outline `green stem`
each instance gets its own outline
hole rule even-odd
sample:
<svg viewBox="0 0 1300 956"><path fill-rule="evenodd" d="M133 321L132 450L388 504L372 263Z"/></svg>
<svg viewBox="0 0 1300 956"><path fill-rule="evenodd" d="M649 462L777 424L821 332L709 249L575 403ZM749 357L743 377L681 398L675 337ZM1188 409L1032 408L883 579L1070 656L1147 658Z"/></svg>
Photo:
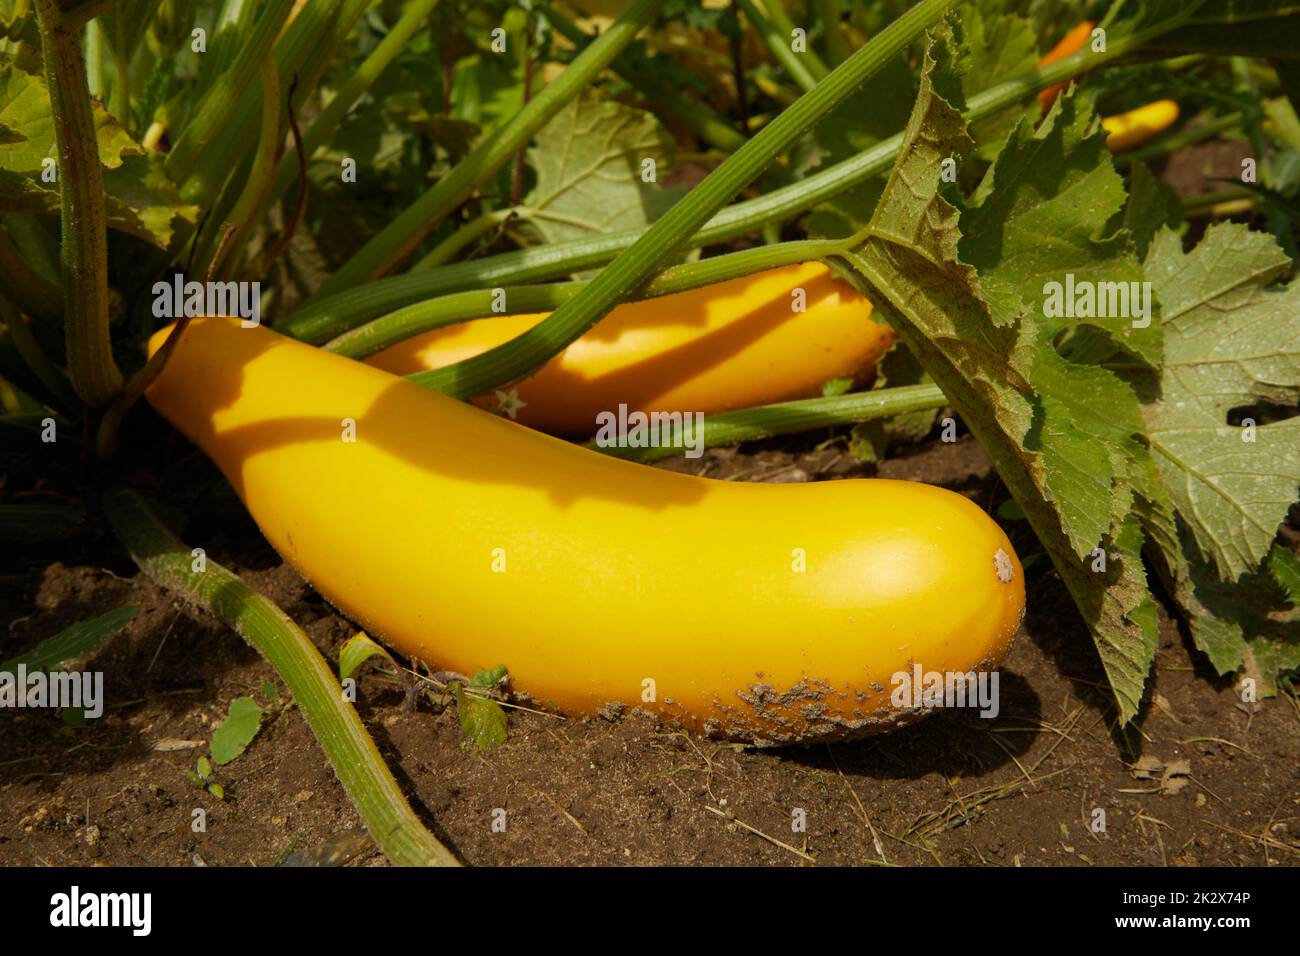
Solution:
<svg viewBox="0 0 1300 956"><path fill-rule="evenodd" d="M188 201L207 207L231 169L228 165L215 170L199 164L200 156L214 140L230 136L227 126L242 96L249 88L261 64L271 51L280 30L292 8L294 0L268 0L251 35L246 38L234 63L218 77L179 136L166 161L166 171L173 182L184 183L183 194Z"/></svg>
<svg viewBox="0 0 1300 956"><path fill-rule="evenodd" d="M320 298L389 271L411 253L442 218L498 172L563 106L581 91L656 15L665 0L637 0L612 26L506 124L485 139L451 171L349 259L321 288L313 298Z"/></svg>
<svg viewBox="0 0 1300 956"><path fill-rule="evenodd" d="M223 0L210 28L206 51L201 58L202 62L196 86L196 90L203 91L211 88L219 76L233 64L238 54L242 39L252 35L257 9L256 0ZM197 104L191 104L190 115Z"/></svg>
<svg viewBox="0 0 1300 956"><path fill-rule="evenodd" d="M819 81L810 66L805 61L806 54L796 54L791 47L791 37L788 31L783 35L778 27L765 15L759 10L752 0L735 0L735 5L741 10L768 47L770 51L798 86L806 92L811 92Z"/></svg>
<svg viewBox="0 0 1300 956"><path fill-rule="evenodd" d="M372 837L390 860L399 865L459 865L453 854L428 832L415 815L328 664L305 633L276 604L209 559L204 571L194 571L192 552L171 533L144 499L131 491L116 489L105 495L103 502L107 518L119 540L147 576L163 587L197 603L241 635L268 660L289 689Z"/></svg>
<svg viewBox="0 0 1300 956"><path fill-rule="evenodd" d="M551 311L573 298L587 286L588 282L571 282L468 291L416 303L354 329L327 343L323 348L354 358L364 358L397 342L434 329L465 321L503 315ZM757 271L815 260L838 249L839 243L811 240L761 247L676 266L661 274L630 296L629 300L656 298L749 275ZM419 383L437 387L432 381L426 382L421 372L410 377ZM493 308L504 297L505 311L499 312Z"/></svg>
<svg viewBox="0 0 1300 956"><path fill-rule="evenodd" d="M562 305L549 317L510 342L448 367L421 374L421 383L457 397L467 398L528 375L587 331L615 305L643 283L660 265L690 241L690 237L722 206L759 175L790 144L840 103L951 7L957 0L921 0L823 81L779 115L662 216L636 242L596 276L577 296Z"/></svg>
<svg viewBox="0 0 1300 956"><path fill-rule="evenodd" d="M808 399L758 407L704 417L702 435L691 436L705 447L732 445L745 441L808 431L812 429L852 424L914 412L942 408L948 403L941 389L932 384L889 388L834 397ZM679 455L689 447L684 443L645 448L600 447L592 441L587 446L611 456L642 462L651 462Z"/></svg>
<svg viewBox="0 0 1300 956"><path fill-rule="evenodd" d="M420 273L395 276L317 300L295 312L277 327L281 332L317 345L356 325L424 298L473 288L544 281L604 265L640 238L645 230L626 230L493 255ZM763 227L766 223L788 219L888 171L902 147L903 136L901 132L807 178L723 209L689 240L694 247L725 242ZM991 116L1036 94L1039 90L1067 78L1084 74L1131 51L1138 43L1113 41L1105 54L1084 51L1043 68L1032 69L970 99L966 116L969 123Z"/></svg>
<svg viewBox="0 0 1300 956"><path fill-rule="evenodd" d="M94 408L111 399L122 386L122 376L113 357L110 344L107 257L107 226L100 160L85 65L80 46L80 29L65 21L57 0L36 0L43 55L57 142L62 234L61 251L67 362L73 388L84 403Z"/></svg>
<svg viewBox="0 0 1300 956"><path fill-rule="evenodd" d="M275 166L276 153L282 140L280 122L282 109L278 73L274 57L269 51L259 69L262 94L262 121L257 151L241 192L227 220L236 224L236 232L222 258L233 262L237 260L247 236L256 223L260 207ZM207 232L207 244L210 250L201 261L207 261L209 257L217 254L216 248L221 232L215 229ZM219 272L223 262L213 262L212 266Z"/></svg>
<svg viewBox="0 0 1300 956"><path fill-rule="evenodd" d="M1224 189L1183 198L1181 202L1184 215L1188 217L1194 217L1202 214L1220 217L1235 215L1253 208L1259 196L1249 190L1241 187L1230 187Z"/></svg>
<svg viewBox="0 0 1300 956"><path fill-rule="evenodd" d="M403 51L411 39L425 24L439 0L412 0L384 38L321 110L303 136L303 154L309 158L322 146L330 142L346 114ZM270 206L280 199L297 178L299 165L296 151L289 150L283 157L273 186L266 202Z"/></svg>
<svg viewBox="0 0 1300 956"><path fill-rule="evenodd" d="M527 219L533 211L526 207L514 206L487 212L458 228L426 255L415 263L408 271L412 273L422 272L445 264L453 260L464 250L484 236L500 227L502 223L513 218Z"/></svg>
<svg viewBox="0 0 1300 956"><path fill-rule="evenodd" d="M342 0L331 28L327 30L317 30L308 14L317 6L326 7L324 0L311 0L308 6L301 10L283 41L285 57L281 59L282 79L291 72L300 71L300 82L295 105L300 106L310 92L315 89L334 59L336 52L366 13L379 4L379 0ZM295 35L295 28L300 28L300 33Z"/></svg>
<svg viewBox="0 0 1300 956"><path fill-rule="evenodd" d="M851 55L852 50L840 26L841 10L839 0L814 0L814 6L822 25L827 52L833 65L837 66Z"/></svg>
<svg viewBox="0 0 1300 956"><path fill-rule="evenodd" d="M787 46L792 46L795 26L785 7L784 0L761 0L764 9L773 26L784 35ZM797 54L818 81L823 80L831 71L812 46L807 44L805 52ZM809 30L805 27L805 42L807 43Z"/></svg>

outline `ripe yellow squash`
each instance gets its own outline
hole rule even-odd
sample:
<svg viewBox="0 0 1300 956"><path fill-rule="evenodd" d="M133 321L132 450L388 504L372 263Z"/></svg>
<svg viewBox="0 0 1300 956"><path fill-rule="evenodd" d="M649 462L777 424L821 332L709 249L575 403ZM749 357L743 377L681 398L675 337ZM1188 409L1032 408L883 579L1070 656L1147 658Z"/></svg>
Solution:
<svg viewBox="0 0 1300 956"><path fill-rule="evenodd" d="M871 320L871 303L819 262L806 262L658 298L622 304L532 376L514 386L522 405L515 420L552 433L585 437L596 430L596 415L627 404L629 411L713 413L814 396L832 379L866 380L873 372L877 361L893 342L892 329ZM548 316L545 312L470 321L414 336L365 359L371 365L401 375L442 367L474 356L515 338Z"/></svg>
<svg viewBox="0 0 1300 956"><path fill-rule="evenodd" d="M1138 147L1176 124L1180 114L1178 105L1174 100L1165 99L1156 101L1126 112L1103 118L1102 126L1108 134L1107 143L1108 148L1113 154Z"/></svg>
<svg viewBox="0 0 1300 956"><path fill-rule="evenodd" d="M611 458L517 424L363 364L226 317L193 320L147 397L153 406L216 461L278 552L336 606L390 646L437 668L466 674L505 663L514 691L571 716L646 708L667 723L735 740L786 744L892 727L919 712L891 701L896 674L913 670L962 673L996 667L1022 619L1023 574L1007 536L978 506L960 495L925 484L885 480L845 480L791 485L749 484L692 477Z"/></svg>

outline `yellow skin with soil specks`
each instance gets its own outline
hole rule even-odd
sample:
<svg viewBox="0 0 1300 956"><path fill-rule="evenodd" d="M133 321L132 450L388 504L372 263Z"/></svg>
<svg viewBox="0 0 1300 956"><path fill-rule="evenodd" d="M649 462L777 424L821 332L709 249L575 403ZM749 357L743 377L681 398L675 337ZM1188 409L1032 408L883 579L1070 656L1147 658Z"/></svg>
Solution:
<svg viewBox="0 0 1300 956"><path fill-rule="evenodd" d="M153 406L216 461L278 552L336 606L381 640L435 668L468 674L505 663L513 690L569 715L642 707L672 723L736 740L784 744L891 727L915 713L891 706L892 676L917 664L927 672L989 669L1002 658L1021 620L1024 602L1023 571L1005 534L979 507L960 495L924 484L881 479L771 485L710 480L617 460L540 433L366 365L227 318L194 319L147 397ZM345 440L348 420L355 423L355 440Z"/></svg>
<svg viewBox="0 0 1300 956"><path fill-rule="evenodd" d="M513 386L523 406L514 412L519 422L561 435L587 436L596 431L596 414L626 404L630 410L710 414L819 395L827 381L841 378L863 381L871 376L880 357L893 344L893 330L872 320L870 302L818 261L769 270L685 292L621 305L529 378ZM366 358L367 363L399 375L443 367L477 355L517 337L547 317L545 312L470 321L414 336ZM794 290L802 290L805 311L793 311Z"/></svg>

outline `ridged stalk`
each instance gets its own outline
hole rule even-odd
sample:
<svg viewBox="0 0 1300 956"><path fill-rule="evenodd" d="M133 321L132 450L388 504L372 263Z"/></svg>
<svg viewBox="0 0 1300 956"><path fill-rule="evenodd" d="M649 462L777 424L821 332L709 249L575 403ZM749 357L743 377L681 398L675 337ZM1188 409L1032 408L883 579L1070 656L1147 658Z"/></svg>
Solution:
<svg viewBox="0 0 1300 956"><path fill-rule="evenodd" d="M792 401L703 417L702 436L691 436L701 440L704 448L732 445L745 441L805 432L813 429L852 424L914 412L937 409L948 404L942 390L933 384L889 388L840 396ZM641 448L601 447L592 442L587 446L611 456L642 462L651 462L679 455L687 448L685 444Z"/></svg>
<svg viewBox="0 0 1300 956"><path fill-rule="evenodd" d="M69 378L80 400L95 408L112 399L122 386L123 377L112 355L109 331L109 302L107 252L107 222L101 168L85 63L82 55L80 26L66 18L56 0L36 0L45 72L54 120L61 210L63 305Z"/></svg>
<svg viewBox="0 0 1300 956"><path fill-rule="evenodd" d="M205 558L205 570L195 572L192 551L172 534L145 500L132 491L116 489L104 496L103 506L115 534L144 573L156 583L207 610L246 639L272 665L289 690L370 833L386 856L397 865L459 865L454 855L433 836L416 817L333 672L305 633L274 603L215 562Z"/></svg>

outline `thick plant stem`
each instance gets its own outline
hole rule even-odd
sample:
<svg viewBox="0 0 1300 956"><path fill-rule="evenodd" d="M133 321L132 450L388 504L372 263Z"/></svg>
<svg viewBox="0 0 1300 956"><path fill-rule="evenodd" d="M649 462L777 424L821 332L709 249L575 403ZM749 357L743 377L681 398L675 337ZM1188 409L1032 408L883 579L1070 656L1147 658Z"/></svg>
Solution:
<svg viewBox="0 0 1300 956"><path fill-rule="evenodd" d="M383 274L405 259L442 218L488 180L528 142L556 113L585 87L656 15L665 0L636 0L620 18L506 124L487 138L450 172L348 260L318 291L319 298Z"/></svg>
<svg viewBox="0 0 1300 956"><path fill-rule="evenodd" d="M922 0L890 25L810 92L791 105L670 209L577 295L540 323L512 341L467 360L428 373L422 382L456 397L466 398L528 375L591 328L606 313L653 274L667 258L682 248L711 216L757 176L798 137L838 105L941 16L957 0Z"/></svg>
<svg viewBox="0 0 1300 956"><path fill-rule="evenodd" d="M883 389L840 396L792 401L703 417L701 434L690 436L704 447L725 446L756 439L798 433L820 428L859 423L914 412L942 408L948 403L941 389L932 383ZM682 443L643 448L619 447L602 447L593 442L588 446L612 456L643 462L652 462L681 454L688 446Z"/></svg>
<svg viewBox="0 0 1300 956"><path fill-rule="evenodd" d="M104 510L117 537L146 575L163 587L203 607L241 635L270 662L289 689L371 835L388 858L398 865L460 865L452 853L427 831L414 814L331 669L304 632L277 605L213 561L199 558L171 533L143 498L129 490L115 489L103 497ZM202 570L195 570L197 560L203 560Z"/></svg>
<svg viewBox="0 0 1300 956"><path fill-rule="evenodd" d="M112 355L109 332L109 299L107 261L107 223L98 145L78 27L66 21L56 0L36 0L46 78L49 90L57 143L62 235L61 253L67 361L71 383L78 396L89 406L97 407L112 399L122 386L122 375Z"/></svg>

